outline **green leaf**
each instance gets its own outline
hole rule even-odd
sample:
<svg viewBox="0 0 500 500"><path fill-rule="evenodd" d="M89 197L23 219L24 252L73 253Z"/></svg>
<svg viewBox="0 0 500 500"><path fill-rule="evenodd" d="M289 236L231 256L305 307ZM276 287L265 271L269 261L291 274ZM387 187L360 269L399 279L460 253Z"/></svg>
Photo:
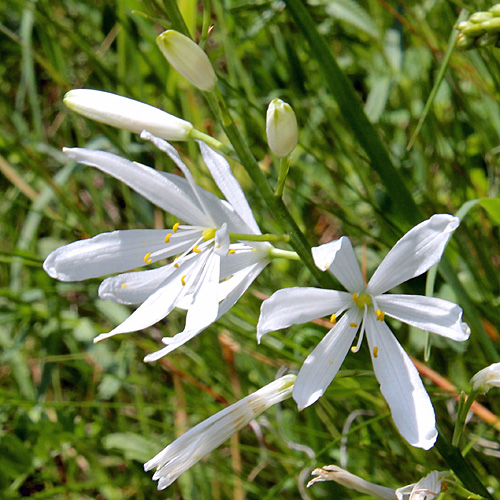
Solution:
<svg viewBox="0 0 500 500"><path fill-rule="evenodd" d="M334 2L328 3L325 8L326 12L333 17L352 25L370 36L376 38L378 37L378 30L371 17L361 6L360 4L352 0L337 0Z"/></svg>
<svg viewBox="0 0 500 500"><path fill-rule="evenodd" d="M141 462L146 462L158 453L158 442L146 438L141 435L133 433L126 432L124 433L114 433L106 436L103 441L104 447L107 449L116 449L121 451L127 460L135 460Z"/></svg>

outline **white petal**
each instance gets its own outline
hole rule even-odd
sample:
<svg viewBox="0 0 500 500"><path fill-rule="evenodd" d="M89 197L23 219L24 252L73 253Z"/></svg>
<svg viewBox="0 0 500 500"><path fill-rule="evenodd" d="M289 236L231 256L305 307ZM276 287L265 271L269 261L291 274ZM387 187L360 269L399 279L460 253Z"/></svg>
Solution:
<svg viewBox="0 0 500 500"><path fill-rule="evenodd" d="M408 295L386 294L375 298L378 307L388 315L397 319L403 322L424 330L432 332L457 341L466 341L469 337L470 331L464 328L462 318L463 311L458 305L438 298L415 295Z"/></svg>
<svg viewBox="0 0 500 500"><path fill-rule="evenodd" d="M125 230L99 234L92 238L74 242L59 248L49 254L43 265L44 270L52 277L64 281L77 281L125 271L150 263L149 259L153 262L162 258L146 258L147 254L164 249L166 245L164 239L168 231L164 230Z"/></svg>
<svg viewBox="0 0 500 500"><path fill-rule="evenodd" d="M235 251L234 253L226 254L221 260L221 279L223 279L233 275L246 267L252 266L258 262L266 262L266 266L270 261L268 254L271 247L268 243L258 243L258 246L253 246L256 244L249 245L241 243L230 244L230 249Z"/></svg>
<svg viewBox="0 0 500 500"><path fill-rule="evenodd" d="M215 236L214 249L215 253L219 256L226 256L229 250L230 242L230 238L229 231L227 226L228 225L224 223L221 228L216 231Z"/></svg>
<svg viewBox="0 0 500 500"><path fill-rule="evenodd" d="M137 331L149 327L167 316L173 309L180 298L187 290L189 284L185 278L183 286L183 277L191 272L195 274L200 264L195 260L188 263L185 262L169 276L158 290L148 297L146 301L118 326L108 333L102 334L95 338L93 342L97 342L115 335L125 333Z"/></svg>
<svg viewBox="0 0 500 500"><path fill-rule="evenodd" d="M320 398L336 375L352 344L359 327L350 325L359 325L363 316L359 310L348 310L334 327L325 336L307 358L299 371L293 392L293 397L300 410L312 404Z"/></svg>
<svg viewBox="0 0 500 500"><path fill-rule="evenodd" d="M105 124L139 133L145 128L158 136L168 140L181 141L188 140L189 134L193 128L192 124L157 108L135 100L106 92L88 89L77 89L69 91L65 96L63 101L69 108L87 117Z"/></svg>
<svg viewBox="0 0 500 500"><path fill-rule="evenodd" d="M200 331L212 323L216 319L218 310L218 303L219 303L217 291L219 281L220 269L220 257L213 252L209 252L208 257L204 265L195 291L193 295L193 303L189 308L187 313L185 327L185 331Z"/></svg>
<svg viewBox="0 0 500 500"><path fill-rule="evenodd" d="M339 239L312 249L313 258L317 267L322 270L329 269L332 273L350 293L363 291L365 287L365 283L350 240L346 236Z"/></svg>
<svg viewBox="0 0 500 500"><path fill-rule="evenodd" d="M385 323L376 319L374 314L367 314L365 328L375 373L380 385L381 391L391 410L393 420L401 435L413 446L422 448L427 450L433 446L437 436L434 411L429 397L425 389L415 366Z"/></svg>
<svg viewBox="0 0 500 500"><path fill-rule="evenodd" d="M199 145L203 158L214 180L226 199L232 206L241 219L248 227L250 233L257 234L261 234L252 212L241 187L236 179L233 175L229 164L222 155L215 152L202 141L197 141Z"/></svg>
<svg viewBox="0 0 500 500"><path fill-rule="evenodd" d="M374 295L379 295L404 282L425 272L440 260L445 247L453 231L458 227L460 222L458 218L447 214L438 214L414 227L399 240L386 256L372 277L367 287L367 293Z"/></svg>
<svg viewBox="0 0 500 500"><path fill-rule="evenodd" d="M102 282L99 288L99 297L104 300L111 300L122 304L133 305L142 303L160 287L170 274L177 269L171 264L157 269L153 269L145 271L131 272L108 278Z"/></svg>
<svg viewBox="0 0 500 500"><path fill-rule="evenodd" d="M97 168L123 182L152 203L182 220L194 225L208 227L211 222L195 203L191 201L189 194L181 190L178 185L171 182L167 177L147 166L127 160L111 153L79 148L63 148L64 153L70 158L80 163Z"/></svg>
<svg viewBox="0 0 500 500"><path fill-rule="evenodd" d="M301 324L336 312L340 309L346 307L352 300L350 294L333 290L311 288L293 287L279 290L262 303L260 315L257 327L257 338L259 342L262 336L270 331L274 331L288 327L293 324Z"/></svg>

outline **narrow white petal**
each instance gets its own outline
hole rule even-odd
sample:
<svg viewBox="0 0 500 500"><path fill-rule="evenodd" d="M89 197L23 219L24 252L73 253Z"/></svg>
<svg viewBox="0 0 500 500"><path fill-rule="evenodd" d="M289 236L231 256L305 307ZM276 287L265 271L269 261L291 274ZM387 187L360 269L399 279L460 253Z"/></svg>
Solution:
<svg viewBox="0 0 500 500"><path fill-rule="evenodd" d="M252 243L252 247L248 244L240 243L231 244L229 248L235 252L225 255L221 260L221 279L223 279L231 276L243 269L252 266L258 262L266 262L266 266L270 261L268 255L271 245L267 243L259 243Z"/></svg>
<svg viewBox="0 0 500 500"><path fill-rule="evenodd" d="M379 295L404 282L425 272L440 260L445 247L454 230L458 227L460 222L458 218L447 214L438 214L414 227L399 240L386 256L372 277L367 287L367 293L374 295Z"/></svg>
<svg viewBox="0 0 500 500"><path fill-rule="evenodd" d="M470 332L464 325L462 318L463 311L458 305L438 298L415 295L407 295L387 294L376 297L376 302L379 308L389 316L393 317L403 322L424 330L432 332L457 341L464 341L469 338Z"/></svg>
<svg viewBox="0 0 500 500"><path fill-rule="evenodd" d="M191 262L183 264L173 272L169 276L158 290L148 297L146 301L118 326L108 333L102 334L95 338L93 342L97 342L115 335L125 333L137 331L151 326L165 317L171 312L180 298L187 290L188 284L184 277L191 272L195 273L200 262Z"/></svg>
<svg viewBox="0 0 500 500"><path fill-rule="evenodd" d="M437 437L434 411L429 397L424 387L417 370L411 360L385 323L376 319L374 314L367 314L365 328L375 373L380 385L381 391L391 410L392 417L396 426L403 437L413 446L428 449L433 446Z"/></svg>
<svg viewBox="0 0 500 500"><path fill-rule="evenodd" d="M227 224L224 223L221 228L216 231L215 236L214 248L217 255L221 257L223 256L226 257L229 250L230 242L229 228L228 230Z"/></svg>
<svg viewBox="0 0 500 500"><path fill-rule="evenodd" d="M207 217L191 199L189 195L172 182L165 176L153 169L144 165L127 160L111 153L79 148L63 148L64 153L70 158L80 163L94 167L114 177L130 187L142 196L157 206L179 218L191 224L206 227L211 225Z"/></svg>
<svg viewBox="0 0 500 500"><path fill-rule="evenodd" d="M297 404L300 411L317 401L323 394L336 375L348 352L359 328L353 324L360 325L362 314L356 310L348 310L334 327L325 336L318 345L309 355L300 369L293 391L293 397Z"/></svg>
<svg viewBox="0 0 500 500"><path fill-rule="evenodd" d="M173 264L156 269L153 269L145 271L131 272L105 279L101 284L99 288L99 297L104 300L111 300L122 304L133 305L142 303L159 288L172 272L176 270Z"/></svg>
<svg viewBox="0 0 500 500"><path fill-rule="evenodd" d="M365 287L365 283L350 240L346 236L339 239L312 249L312 253L316 266L323 271L329 269L332 273L350 293L363 291Z"/></svg>
<svg viewBox="0 0 500 500"><path fill-rule="evenodd" d="M279 290L262 303L260 315L257 327L257 338L259 342L264 334L281 329L286 328L293 324L301 324L336 312L340 309L346 307L352 300L349 293L332 290L313 288L294 287Z"/></svg>
<svg viewBox="0 0 500 500"><path fill-rule="evenodd" d="M193 128L192 124L157 108L135 100L106 92L88 89L76 89L68 92L64 98L64 103L71 109L88 118L116 127L139 133L145 128L158 136L168 140L179 141L188 140L189 134Z"/></svg>
<svg viewBox="0 0 500 500"><path fill-rule="evenodd" d="M226 199L232 206L241 219L248 227L250 233L257 234L261 234L260 230L241 187L236 179L233 175L229 164L222 155L215 152L202 141L197 141L199 145L203 158L214 180Z"/></svg>
<svg viewBox="0 0 500 500"><path fill-rule="evenodd" d="M164 239L168 231L164 230L124 230L100 234L92 238L74 242L61 247L50 253L44 262L43 268L51 277L64 281L79 281L124 271L143 266L162 258L163 257L152 258L150 263L146 255L166 248Z"/></svg>

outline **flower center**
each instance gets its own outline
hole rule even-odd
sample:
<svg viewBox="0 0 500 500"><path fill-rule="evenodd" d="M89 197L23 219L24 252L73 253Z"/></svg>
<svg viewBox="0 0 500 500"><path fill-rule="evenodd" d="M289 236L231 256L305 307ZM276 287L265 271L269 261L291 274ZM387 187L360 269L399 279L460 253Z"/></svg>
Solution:
<svg viewBox="0 0 500 500"><path fill-rule="evenodd" d="M202 235L202 237L204 241L208 241L214 238L215 237L216 229L214 228L210 228L212 229L207 229L203 230Z"/></svg>
<svg viewBox="0 0 500 500"><path fill-rule="evenodd" d="M354 293L352 297L354 301L358 308L364 310L366 305L367 306L371 306L372 304L372 299L370 295L363 292L358 294Z"/></svg>

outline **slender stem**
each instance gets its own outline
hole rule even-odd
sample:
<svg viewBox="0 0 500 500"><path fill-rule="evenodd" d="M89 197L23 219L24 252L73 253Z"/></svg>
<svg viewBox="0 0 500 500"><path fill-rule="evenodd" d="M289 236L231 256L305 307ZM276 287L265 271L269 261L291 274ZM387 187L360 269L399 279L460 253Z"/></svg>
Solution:
<svg viewBox="0 0 500 500"><path fill-rule="evenodd" d="M460 399L459 408L456 422L452 439L452 446L459 447L460 440L464 430L467 416L474 401L479 393L479 391L472 390L466 399L465 397L465 393L462 392Z"/></svg>
<svg viewBox="0 0 500 500"><path fill-rule="evenodd" d="M212 93L205 93L209 105L222 126L240 161L257 188L265 202L280 224L283 232L290 234L290 244L319 283L326 287L333 287L333 278L327 273L323 273L316 267L312 258L311 248L304 235L299 228L281 199L275 196L267 180L259 166L249 147L241 135L232 118L217 87Z"/></svg>
<svg viewBox="0 0 500 500"><path fill-rule="evenodd" d="M201 48L204 48L209 35L209 30L211 22L211 0L203 0L203 20L201 33L200 40L199 44Z"/></svg>
<svg viewBox="0 0 500 500"><path fill-rule="evenodd" d="M299 255L295 252L291 251L274 248L272 249L271 249L269 253L269 257L274 258L284 258L290 260L301 260Z"/></svg>
<svg viewBox="0 0 500 500"><path fill-rule="evenodd" d="M231 241L238 241L242 240L247 241L258 241L281 242L279 241L285 242L290 242L290 237L289 235L265 234L254 234L240 233L230 232Z"/></svg>
<svg viewBox="0 0 500 500"><path fill-rule="evenodd" d="M225 144L213 137L198 130L193 128L189 133L189 137L195 140L200 140L204 142L211 147L232 158L237 159L234 150L229 146Z"/></svg>
<svg viewBox="0 0 500 500"><path fill-rule="evenodd" d="M290 157L281 158L280 165L280 171L276 189L275 196L281 198L283 194L284 186L289 169L290 161Z"/></svg>
<svg viewBox="0 0 500 500"><path fill-rule="evenodd" d="M176 0L163 0L163 2L168 19L172 26L172 28L191 38L192 37L184 20L179 10Z"/></svg>

